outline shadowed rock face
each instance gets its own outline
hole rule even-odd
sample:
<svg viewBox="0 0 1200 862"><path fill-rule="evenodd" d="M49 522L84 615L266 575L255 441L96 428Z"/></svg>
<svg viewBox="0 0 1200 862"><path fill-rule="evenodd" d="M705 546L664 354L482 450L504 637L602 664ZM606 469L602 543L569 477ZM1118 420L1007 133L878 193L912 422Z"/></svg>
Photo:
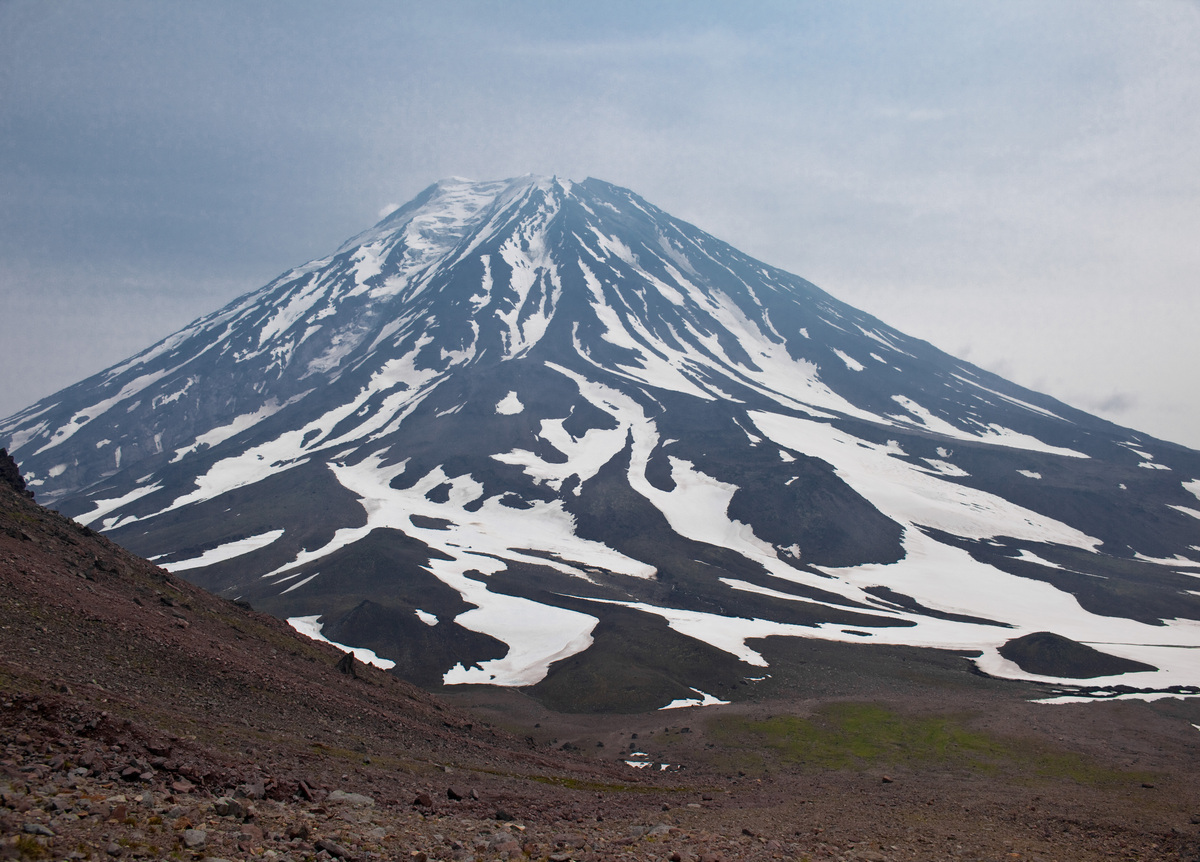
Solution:
<svg viewBox="0 0 1200 862"><path fill-rule="evenodd" d="M1080 642L1119 641L1138 655L1091 681L1153 690L1200 684L1200 671L1178 658L1196 639L1200 559L1200 454L1108 423L972 366L846 305L805 280L756 261L623 189L592 179L579 183L529 177L492 183L440 182L330 256L298 267L132 358L0 423L0 440L13 452L40 498L199 584L284 618L315 617L335 643L371 649L421 685L481 683L525 687L563 704L585 690L590 708L643 708L710 693L705 684L767 680L771 661L754 645L775 637L937 648L971 654L986 674L1044 676L1003 657L1000 647L1037 631ZM584 684L616 674L621 686Z"/></svg>
<svg viewBox="0 0 1200 862"><path fill-rule="evenodd" d="M31 499L35 496L29 491L24 479L21 475L18 465L4 448L0 448L0 482L6 485L18 493Z"/></svg>

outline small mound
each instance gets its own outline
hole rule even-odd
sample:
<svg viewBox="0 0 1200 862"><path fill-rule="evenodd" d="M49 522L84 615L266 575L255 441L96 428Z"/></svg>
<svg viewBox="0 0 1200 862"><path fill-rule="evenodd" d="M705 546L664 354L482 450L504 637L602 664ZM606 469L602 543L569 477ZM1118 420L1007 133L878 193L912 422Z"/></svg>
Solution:
<svg viewBox="0 0 1200 862"><path fill-rule="evenodd" d="M1017 664L1023 671L1044 676L1078 679L1087 679L1126 673L1158 670L1153 666L1133 660L1111 655L1051 632L1036 632L1008 641L998 649L1001 656Z"/></svg>

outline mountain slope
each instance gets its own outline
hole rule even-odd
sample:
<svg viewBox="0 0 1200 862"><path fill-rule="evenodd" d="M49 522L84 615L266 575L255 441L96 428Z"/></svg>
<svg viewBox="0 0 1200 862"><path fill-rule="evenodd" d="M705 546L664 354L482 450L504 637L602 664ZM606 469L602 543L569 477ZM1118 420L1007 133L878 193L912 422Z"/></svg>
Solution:
<svg viewBox="0 0 1200 862"><path fill-rule="evenodd" d="M344 643L371 648L423 684L487 683L571 689L569 656L610 654L634 619L673 659L608 701L608 708L648 708L712 693L707 686L770 676L760 639L783 636L973 651L985 673L1065 684L1077 681L1069 663L1021 662L1023 638L1043 631L1151 669L1087 677L1088 690L1120 685L1154 691L1200 686L1194 650L1200 645L1200 454L1112 425L950 357L838 301L805 280L760 263L614 185L527 177L494 183L440 182L330 256L290 271L149 349L0 423L0 433L42 499L200 584L285 618L313 618Z"/></svg>

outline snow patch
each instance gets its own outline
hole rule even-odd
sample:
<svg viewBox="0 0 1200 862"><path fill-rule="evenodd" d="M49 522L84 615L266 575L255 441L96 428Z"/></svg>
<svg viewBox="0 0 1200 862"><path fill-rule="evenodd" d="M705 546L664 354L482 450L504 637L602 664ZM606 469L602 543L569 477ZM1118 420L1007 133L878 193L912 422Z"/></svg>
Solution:
<svg viewBox="0 0 1200 862"><path fill-rule="evenodd" d="M213 447L270 417L285 407L295 403L309 393L305 392L288 400L285 404L280 405L274 397L253 413L243 414L235 418L228 424L214 428L200 435L188 446L177 449L170 463L176 463L188 455L206 448Z"/></svg>
<svg viewBox="0 0 1200 862"><path fill-rule="evenodd" d="M124 385L117 393L75 413L67 423L57 429L49 441L34 453L35 456L66 441L95 418L103 414L117 404L140 392L178 369L170 368L141 376Z"/></svg>
<svg viewBox="0 0 1200 862"><path fill-rule="evenodd" d="M260 349L268 343L287 331L308 312L321 297L324 286L320 277L306 284L302 283L294 287L285 303L277 306L270 319L259 331L258 345ZM248 354L241 358L248 359L252 354Z"/></svg>
<svg viewBox="0 0 1200 862"><path fill-rule="evenodd" d="M1050 445L1032 436L1009 429L995 423L988 424L983 432L976 434L965 431L937 416L921 405L906 396L895 395L891 398L907 411L907 415L892 415L892 418L943 436L963 440L987 443L1006 447L1086 459L1090 456L1072 449Z"/></svg>
<svg viewBox="0 0 1200 862"><path fill-rule="evenodd" d="M930 466L932 470L941 475L956 477L969 477L970 474L956 465L939 459L923 458L922 460Z"/></svg>
<svg viewBox="0 0 1200 862"><path fill-rule="evenodd" d="M842 351L834 348L833 351L843 362L850 371L863 371L865 366L853 358Z"/></svg>
<svg viewBox="0 0 1200 862"><path fill-rule="evenodd" d="M389 670L395 667L395 662L378 656L370 649L358 647L349 647L332 641L322 635L323 623L319 622L321 615L314 615L288 618L287 621L297 632L314 640L330 644L343 651L353 653L357 660L384 670Z"/></svg>
<svg viewBox="0 0 1200 862"><path fill-rule="evenodd" d="M725 701L718 698L693 687L689 688L699 696L696 698L677 699L658 709L662 710L700 706L721 705L729 704L731 701Z"/></svg>
<svg viewBox="0 0 1200 862"><path fill-rule="evenodd" d="M519 414L524 410L524 406L515 391L510 391L502 400L496 404L495 413L502 415L515 415Z"/></svg>
<svg viewBox="0 0 1200 862"><path fill-rule="evenodd" d="M269 545L284 535L284 529L277 529L253 536L233 541L205 551L198 557L162 564L161 567L173 573L205 567L244 555Z"/></svg>
<svg viewBox="0 0 1200 862"><path fill-rule="evenodd" d="M135 489L120 497L94 501L95 508L89 512L75 516L74 520L83 525L88 526L101 517L138 499L160 490L164 487L158 483L153 485L145 485ZM115 518L112 524L105 522L104 529L111 529L115 524Z"/></svg>
<svg viewBox="0 0 1200 862"><path fill-rule="evenodd" d="M438 617L433 614L420 609L415 609L415 613L419 620L430 627L436 626L439 622Z"/></svg>

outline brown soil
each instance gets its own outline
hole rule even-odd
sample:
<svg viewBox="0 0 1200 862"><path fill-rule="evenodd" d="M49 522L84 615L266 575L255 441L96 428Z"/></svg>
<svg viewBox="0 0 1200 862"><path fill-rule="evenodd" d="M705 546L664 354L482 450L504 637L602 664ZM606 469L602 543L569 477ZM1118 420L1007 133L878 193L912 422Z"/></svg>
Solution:
<svg viewBox="0 0 1200 862"><path fill-rule="evenodd" d="M820 697L787 696L764 702L628 716L551 714L521 692L472 688L434 696L371 668L339 673L337 649L306 640L279 621L212 596L119 549L103 538L0 485L0 858L449 859L752 859L1001 860L1200 859L1199 710L1184 700L1051 706L1029 703L1029 690L935 672L881 687L867 670ZM644 751L655 765L640 770L624 765L631 751Z"/></svg>

